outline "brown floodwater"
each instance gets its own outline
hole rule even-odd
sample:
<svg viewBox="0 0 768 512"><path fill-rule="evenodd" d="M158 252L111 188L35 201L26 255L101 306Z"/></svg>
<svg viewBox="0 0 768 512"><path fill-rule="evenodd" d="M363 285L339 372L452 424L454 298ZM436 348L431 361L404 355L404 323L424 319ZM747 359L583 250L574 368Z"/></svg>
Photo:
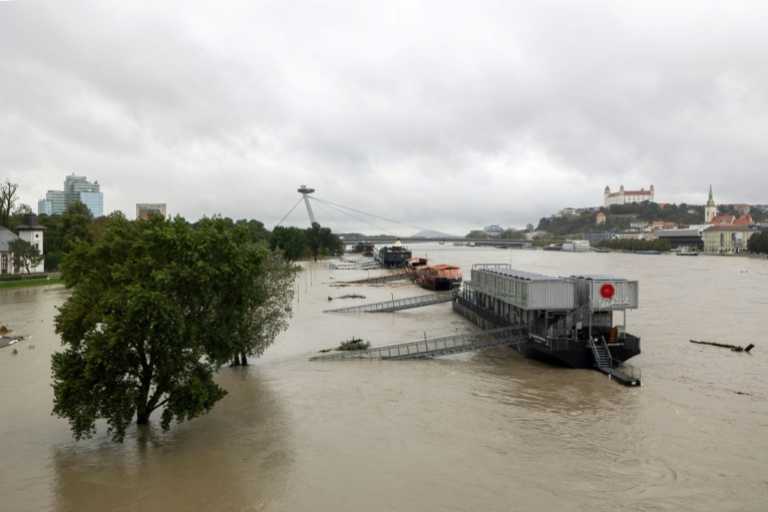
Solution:
<svg viewBox="0 0 768 512"><path fill-rule="evenodd" d="M461 264L466 273L473 262L508 262L522 269L553 274L609 273L640 280L641 308L628 314L629 331L641 335L643 354L630 361L643 372L643 387L625 389L593 371L556 368L525 359L507 347L423 361L308 362L309 355L355 335L377 345L474 330L473 326L452 313L448 304L390 314L324 315L329 296L358 293L373 301L424 293L411 285L331 287L332 282L365 276L366 272L329 270L327 263L310 264L296 282L295 314L290 327L263 356L246 369L222 369L217 380L230 392L210 414L163 432L157 427L139 433L134 427L123 444L111 443L102 424L95 438L75 443L65 420L51 416L50 356L60 345L52 327L56 309L68 296L62 287L0 291L0 321L29 339L0 351L0 511L344 511L507 510L768 511L768 261L737 258L584 254L417 245L413 249L437 262ZM689 338L757 345L751 355L689 344ZM362 302L352 299L332 301L331 307Z"/></svg>

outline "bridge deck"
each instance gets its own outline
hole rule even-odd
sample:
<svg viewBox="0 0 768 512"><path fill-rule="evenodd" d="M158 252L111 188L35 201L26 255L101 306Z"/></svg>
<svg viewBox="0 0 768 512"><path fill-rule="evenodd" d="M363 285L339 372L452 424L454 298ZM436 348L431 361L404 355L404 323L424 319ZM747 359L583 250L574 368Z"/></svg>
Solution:
<svg viewBox="0 0 768 512"><path fill-rule="evenodd" d="M478 332L426 339L419 341L384 346L366 350L354 351L343 351L311 357L311 361L319 360L324 361L362 359L418 359L465 352L502 345L525 342L525 330L520 325Z"/></svg>

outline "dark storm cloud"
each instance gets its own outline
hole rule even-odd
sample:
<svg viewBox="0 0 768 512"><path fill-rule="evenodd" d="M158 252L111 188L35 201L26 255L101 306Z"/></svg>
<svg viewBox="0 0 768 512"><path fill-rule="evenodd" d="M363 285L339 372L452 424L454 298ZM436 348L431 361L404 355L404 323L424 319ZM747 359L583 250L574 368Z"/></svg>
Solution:
<svg viewBox="0 0 768 512"><path fill-rule="evenodd" d="M320 197L421 225L459 232L481 224L523 225L563 206L598 205L604 185L656 186L659 200L701 202L710 181L723 201L767 202L768 71L766 67L766 9L762 3L666 2L538 2L424 3L318 4L306 2L233 2L213 8L208 2L151 3L99 2L0 2L0 165L3 173L21 183L25 201L31 203L73 170L101 180L108 208L131 212L134 202L167 201L173 211L191 217L216 213L260 218L272 224L295 202L295 186L305 182L317 187ZM323 220L344 228L375 229L341 218L334 209L319 207Z"/></svg>

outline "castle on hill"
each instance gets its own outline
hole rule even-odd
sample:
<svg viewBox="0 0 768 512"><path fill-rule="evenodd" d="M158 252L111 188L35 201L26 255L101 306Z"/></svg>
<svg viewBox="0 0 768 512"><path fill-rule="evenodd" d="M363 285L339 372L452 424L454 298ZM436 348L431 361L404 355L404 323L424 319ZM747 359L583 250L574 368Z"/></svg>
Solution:
<svg viewBox="0 0 768 512"><path fill-rule="evenodd" d="M617 192L612 192L609 186L606 186L604 192L604 206L607 208L613 205L621 205L635 203L640 203L645 201L654 202L655 192L654 185L651 184L650 189L646 191L643 187L639 190L626 190L622 184Z"/></svg>

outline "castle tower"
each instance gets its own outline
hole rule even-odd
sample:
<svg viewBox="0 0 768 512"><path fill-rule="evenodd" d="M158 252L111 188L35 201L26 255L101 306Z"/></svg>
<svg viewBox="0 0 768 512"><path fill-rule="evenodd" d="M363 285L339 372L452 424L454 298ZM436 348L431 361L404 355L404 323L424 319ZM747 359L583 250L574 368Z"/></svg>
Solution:
<svg viewBox="0 0 768 512"><path fill-rule="evenodd" d="M44 226L38 224L36 215L27 215L24 219L23 223L17 227L18 237L36 247L40 254L44 254ZM36 267L30 269L32 273L40 273L45 272L44 258Z"/></svg>
<svg viewBox="0 0 768 512"><path fill-rule="evenodd" d="M705 215L705 223L710 223L717 215L717 207L715 202L713 196L712 186L710 184L709 191L709 195L707 203L706 202L704 217Z"/></svg>

